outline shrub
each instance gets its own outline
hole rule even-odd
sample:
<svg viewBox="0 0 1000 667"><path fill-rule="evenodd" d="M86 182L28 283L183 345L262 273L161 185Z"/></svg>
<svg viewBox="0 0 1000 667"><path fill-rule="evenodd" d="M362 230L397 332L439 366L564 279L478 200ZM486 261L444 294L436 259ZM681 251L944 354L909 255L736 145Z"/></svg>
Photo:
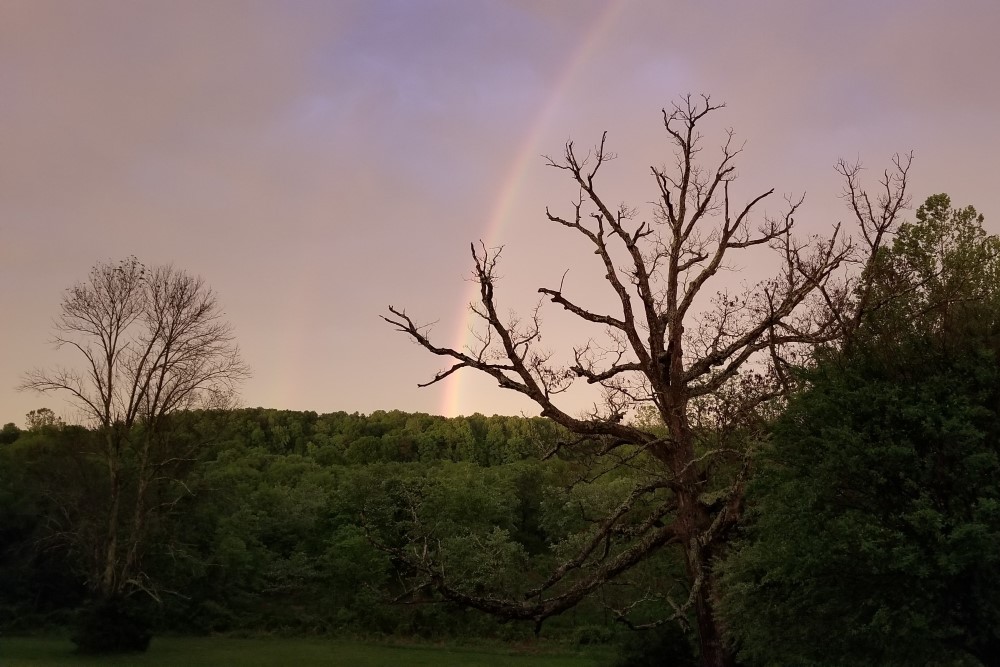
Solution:
<svg viewBox="0 0 1000 667"><path fill-rule="evenodd" d="M148 617L137 603L126 598L115 597L97 601L79 611L76 634L71 638L79 653L96 654L144 652L148 649L151 639L150 623Z"/></svg>
<svg viewBox="0 0 1000 667"><path fill-rule="evenodd" d="M618 655L612 667L660 667L665 664L674 667L695 667L698 663L689 640L683 631L674 623L668 623L652 630L638 631L625 634L619 646Z"/></svg>

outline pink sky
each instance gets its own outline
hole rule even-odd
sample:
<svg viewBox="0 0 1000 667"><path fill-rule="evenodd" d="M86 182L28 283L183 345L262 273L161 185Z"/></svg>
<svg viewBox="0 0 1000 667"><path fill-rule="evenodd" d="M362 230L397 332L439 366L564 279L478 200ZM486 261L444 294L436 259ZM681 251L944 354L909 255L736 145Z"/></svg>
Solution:
<svg viewBox="0 0 1000 667"><path fill-rule="evenodd" d="M605 174L608 199L642 206L656 196L648 166L669 161L658 110L685 92L707 92L729 104L714 127L732 126L748 144L739 164L740 189L808 194L800 220L803 232L822 232L847 217L833 165L838 158L861 159L877 173L895 152L914 150L913 202L942 191L983 211L992 232L1000 219L1000 190L995 186L1000 109L999 3L915 1L618 2L501 0L306 2L0 0L0 422L22 423L25 412L45 405L72 420L72 408L57 398L14 392L22 371L72 360L47 343L63 290L84 277L95 262L133 255L150 264L169 262L204 277L217 291L255 375L243 388L243 405L320 411L392 409L454 414L536 412L483 379L455 378L429 389L416 388L442 366L378 319L390 303L435 326L437 341L459 344L470 292L468 244L479 239L505 246L500 297L503 307L523 311L535 304L537 286L557 284L564 271L599 303L601 286L590 279L593 257L574 239L544 221L544 207L564 208L576 192L560 173L544 167L540 154L558 155L569 137L587 147L605 130L618 157ZM549 308L545 343L559 350L588 336Z"/></svg>

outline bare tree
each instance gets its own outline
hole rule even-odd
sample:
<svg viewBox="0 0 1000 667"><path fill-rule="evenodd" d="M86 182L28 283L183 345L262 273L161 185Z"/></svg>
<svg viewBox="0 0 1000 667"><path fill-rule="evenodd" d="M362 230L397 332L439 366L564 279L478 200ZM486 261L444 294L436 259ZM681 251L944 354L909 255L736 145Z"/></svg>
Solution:
<svg viewBox="0 0 1000 667"><path fill-rule="evenodd" d="M213 291L200 279L166 265L148 269L133 257L117 263L98 263L87 278L66 291L55 326L55 343L78 353L83 368L36 369L25 376L20 389L64 393L82 410L101 440L95 454L105 469L100 520L78 516L77 507L60 507L64 520L53 537L85 560L89 586L100 599L114 599L141 590L157 595L142 565L152 522L179 499L185 490L180 475L194 453L172 439L170 419L174 412L199 407L225 407L235 395L236 385L249 374Z"/></svg>
<svg viewBox="0 0 1000 667"><path fill-rule="evenodd" d="M512 598L479 595L449 581L435 559L433 542L415 535L409 548L391 547L447 599L510 618L541 620L565 610L670 544L682 551L686 569L685 598L668 600L678 621L695 618L703 665L732 665L713 607L715 580L711 569L741 511L754 441L762 437L766 421L795 384L787 369L819 344L836 344L850 334L869 298L858 277L892 230L906 201L906 182L911 156L897 156L893 170L884 172L881 193L872 201L859 185L860 166L840 162L837 168L846 179L846 198L861 227L864 243L853 243L837 224L827 238L796 239L792 230L803 199L788 198L780 216L758 216L757 209L774 191L769 189L739 204L729 196L741 147L727 129L715 164L701 162L702 123L721 107L706 97L687 96L663 112L663 125L675 152L672 168L650 168L658 194L651 220L639 220L636 211L624 205L613 207L597 185L597 175L613 155L606 150L604 135L595 149L582 158L570 141L561 159L548 159L548 165L565 172L580 190L569 216L546 211L548 220L588 239L616 301L615 313L593 311L562 285L538 289L542 296L596 329L594 339L571 350L572 361L562 365L538 345L541 324L537 308L529 319L509 321L499 315L495 292L499 251L472 245L479 299L472 307L480 325L477 347L458 349L440 346L403 310L391 306L385 320L431 353L452 361L423 387L468 367L493 377L502 388L526 395L550 418L580 438L565 448L597 448L605 468L643 463L632 489L614 510L595 522L572 554L536 586ZM776 276L735 292L724 286L713 294L708 289L733 254L758 248L776 253ZM601 387L604 402L585 415L575 416L561 405L562 394L578 378ZM654 414L658 429L647 419L634 419L637 411Z"/></svg>

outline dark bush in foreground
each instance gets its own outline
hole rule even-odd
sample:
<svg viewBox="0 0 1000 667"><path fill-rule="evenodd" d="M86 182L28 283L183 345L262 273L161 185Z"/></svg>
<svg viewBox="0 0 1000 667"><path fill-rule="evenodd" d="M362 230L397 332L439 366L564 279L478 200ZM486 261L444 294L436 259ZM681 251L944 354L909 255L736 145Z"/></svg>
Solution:
<svg viewBox="0 0 1000 667"><path fill-rule="evenodd" d="M80 611L77 623L77 629L72 639L79 653L94 654L145 652L148 648L152 637L148 618L144 615L138 605L127 599L113 598L96 602Z"/></svg>
<svg viewBox="0 0 1000 667"><path fill-rule="evenodd" d="M695 667L698 663L689 640L683 631L674 623L669 623L656 629L636 632L626 634L621 642L617 659L612 663L614 667L660 667L665 664L674 667Z"/></svg>

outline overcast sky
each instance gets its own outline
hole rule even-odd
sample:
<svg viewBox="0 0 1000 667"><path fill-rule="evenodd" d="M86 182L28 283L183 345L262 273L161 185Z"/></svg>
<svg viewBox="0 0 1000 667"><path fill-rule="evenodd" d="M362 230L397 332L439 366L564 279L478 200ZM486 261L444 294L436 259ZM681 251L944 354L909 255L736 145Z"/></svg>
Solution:
<svg viewBox="0 0 1000 667"><path fill-rule="evenodd" d="M45 405L72 420L73 410L58 398L15 392L21 372L74 360L53 350L50 331L64 289L85 277L93 263L134 255L148 264L170 263L201 276L217 291L255 377L243 386L243 405L331 412L394 409L435 413L537 413L490 382L460 377L418 390L442 365L378 319L392 303L424 322L436 321L436 341L459 345L465 328L471 241L505 245L499 297L504 308L530 309L538 286L557 284L564 271L586 291L593 253L544 220L544 206L564 211L575 192L562 173L545 167L541 154L558 155L567 139L591 146L604 130L619 159L609 165L604 186L608 199L642 207L656 196L648 167L670 161L659 110L685 93L707 93L728 105L709 130L731 127L748 143L739 163L741 192L807 193L799 219L804 231L821 233L847 217L833 165L839 157L863 160L873 180L895 152L914 150L912 189L915 204L931 193L949 192L956 204L975 204L995 232L1000 218L998 175L1000 100L1000 3L993 1L675 1L385 0L306 2L0 0L0 421L22 424L25 412ZM560 323L554 312L545 343L558 350L590 334Z"/></svg>

